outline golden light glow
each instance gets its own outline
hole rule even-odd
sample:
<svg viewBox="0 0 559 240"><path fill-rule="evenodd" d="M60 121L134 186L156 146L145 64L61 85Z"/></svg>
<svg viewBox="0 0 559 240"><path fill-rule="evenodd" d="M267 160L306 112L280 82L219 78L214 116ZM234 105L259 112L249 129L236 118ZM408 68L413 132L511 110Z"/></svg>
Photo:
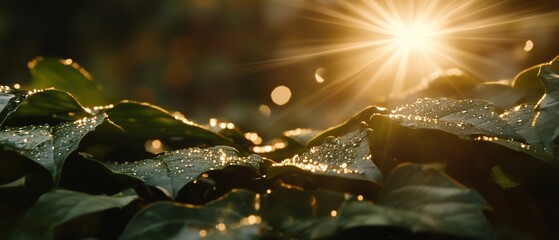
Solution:
<svg viewBox="0 0 559 240"><path fill-rule="evenodd" d="M151 153L157 154L165 151L163 144L161 141L162 140L155 139L151 139L153 140L147 140L145 143L145 150Z"/></svg>
<svg viewBox="0 0 559 240"><path fill-rule="evenodd" d="M253 144L258 145L262 143L262 139L257 133L253 132L246 132L244 135L245 138L253 143Z"/></svg>
<svg viewBox="0 0 559 240"><path fill-rule="evenodd" d="M285 104L290 100L291 96L291 91L288 87L284 86L278 86L271 92L271 96L272 100L275 104L280 105L280 106Z"/></svg>
<svg viewBox="0 0 559 240"><path fill-rule="evenodd" d="M152 148L158 149L162 147L162 144L160 140L153 140L151 143Z"/></svg>
<svg viewBox="0 0 559 240"><path fill-rule="evenodd" d="M326 69L324 68L318 68L315 73L315 78L316 82L321 83L323 83L325 81L324 77L323 77L326 71Z"/></svg>
<svg viewBox="0 0 559 240"><path fill-rule="evenodd" d="M364 197L362 195L358 195L357 198L358 201L363 201Z"/></svg>
<svg viewBox="0 0 559 240"><path fill-rule="evenodd" d="M217 230L222 232L225 231L226 231L226 225L224 223L220 223L215 226Z"/></svg>
<svg viewBox="0 0 559 240"><path fill-rule="evenodd" d="M553 20L559 17L559 12L542 13L534 14L536 9L524 9L506 12L507 1L490 1L474 0L470 1L452 0L384 0L377 1L363 0L357 1L283 1L294 7L308 11L310 20L330 26L334 29L343 29L338 39L319 39L321 44L303 45L298 48L291 48L282 55L286 57L265 62L271 64L288 64L311 59L331 56L339 62L337 66L328 67L328 71L338 71L335 79L330 76L328 80L330 84L310 96L319 101L332 92L353 85L356 89L355 98L362 96L375 96L379 94L398 93L417 86L425 76L438 69L458 68L468 72L479 73L479 65L501 72L507 71L509 66L486 56L487 52L494 51L500 46L517 43L518 32L530 32L529 23L535 22L551 27L556 26ZM317 82L324 83L324 77L319 67L314 77ZM534 43L528 40L524 51L530 51ZM312 103L308 99L305 104Z"/></svg>
<svg viewBox="0 0 559 240"><path fill-rule="evenodd" d="M534 46L534 44L531 40L527 40L525 44L524 51L528 52L532 50Z"/></svg>
<svg viewBox="0 0 559 240"><path fill-rule="evenodd" d="M333 217L337 216L337 211L336 210L332 210L330 213L331 216Z"/></svg>
<svg viewBox="0 0 559 240"><path fill-rule="evenodd" d="M271 116L271 111L270 107L264 104L263 104L259 106L259 110L264 116L269 117Z"/></svg>
<svg viewBox="0 0 559 240"><path fill-rule="evenodd" d="M425 54L430 54L426 51L436 46L436 39L435 35L437 30L425 23L417 22L419 23L407 24L400 24L395 26L391 29L392 41L393 46L396 52L404 52L405 54L409 54L409 51L420 51Z"/></svg>

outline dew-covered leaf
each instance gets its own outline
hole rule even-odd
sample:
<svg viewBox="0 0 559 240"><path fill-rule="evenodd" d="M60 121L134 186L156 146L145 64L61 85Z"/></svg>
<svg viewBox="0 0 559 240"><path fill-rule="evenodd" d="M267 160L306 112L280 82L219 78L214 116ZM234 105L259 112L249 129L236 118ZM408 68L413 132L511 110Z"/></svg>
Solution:
<svg viewBox="0 0 559 240"><path fill-rule="evenodd" d="M38 163L49 171L53 177L57 175L57 170L53 152L54 146L53 142L52 127L45 125L41 126L8 127L0 130L0 144L6 147L11 148L19 152L23 155Z"/></svg>
<svg viewBox="0 0 559 240"><path fill-rule="evenodd" d="M137 196L126 196L119 194L112 196L102 196L90 195L78 192L59 189L43 194L34 206L26 212L19 226L14 233L12 239L54 239L54 232L57 227L66 222L75 218L91 213L98 212L114 208L121 208L127 205L137 198Z"/></svg>
<svg viewBox="0 0 559 240"><path fill-rule="evenodd" d="M159 200L170 200L161 190L154 187L147 186L142 180L127 175L115 173L106 167L103 163L92 158L92 156L86 153L72 153L66 160L63 167L58 187L74 191L98 195L102 194L111 195L121 192L127 189L134 189L139 197L148 202Z"/></svg>
<svg viewBox="0 0 559 240"><path fill-rule="evenodd" d="M25 95L24 92L12 89L7 86L0 86L0 125L4 123L9 116L11 114L16 111L26 97L26 93Z"/></svg>
<svg viewBox="0 0 559 240"><path fill-rule="evenodd" d="M131 135L136 137L145 139L156 138L172 138L178 141L182 140L198 143L202 143L218 145L230 145L233 141L224 137L190 121L179 115L173 115L163 109L156 106L145 103L141 103L128 101L124 101L106 110L110 120L125 130Z"/></svg>
<svg viewBox="0 0 559 240"><path fill-rule="evenodd" d="M279 167L288 166L293 166L312 173L353 178L367 180L377 182L381 180L382 176L372 161L371 156L366 129L361 129L336 138L331 138L318 146L312 147L307 151L301 154L274 164L267 172L267 177L272 177L284 171Z"/></svg>
<svg viewBox="0 0 559 240"><path fill-rule="evenodd" d="M4 126L7 123L16 125L50 123L57 123L61 121L67 121L76 120L84 117L91 116L73 97L66 92L52 89L47 89L28 91L15 90L5 86L0 86L0 105L1 109L0 116L0 121Z"/></svg>
<svg viewBox="0 0 559 240"><path fill-rule="evenodd" d="M291 184L299 184L291 174L302 174L314 180L312 185L334 190L345 191L351 192L357 194L372 194L382 178L382 174L372 160L369 148L368 135L368 129L360 129L337 138L331 138L320 145L312 147L302 154L298 154L293 157L274 164L267 170L266 174L267 178L273 178L278 177Z"/></svg>
<svg viewBox="0 0 559 240"><path fill-rule="evenodd" d="M221 239L253 239L255 232L251 230L247 232L243 231L235 231L235 229L260 224L260 217L255 214L255 205L258 200L255 193L244 190L236 190L231 192L219 199L200 207L189 205L166 202L161 202L153 204L144 209L135 216L129 223L124 230L119 239L123 240L158 239L201 239L216 232L220 234Z"/></svg>
<svg viewBox="0 0 559 240"><path fill-rule="evenodd" d="M215 146L208 148L190 148L167 152L152 159L147 159L133 162L123 163L107 163L107 167L116 172L128 175L142 179L149 185L162 187L171 193L173 197L176 197L179 191L184 185L193 180L198 176L203 173L211 170L222 169L228 166L237 165L250 167L257 172L261 171L259 166L267 160L254 154L244 157L234 148L226 146Z"/></svg>
<svg viewBox="0 0 559 240"><path fill-rule="evenodd" d="M52 58L36 58L28 64L32 77L31 82L29 87L37 89L54 87L54 88L68 92L78 99L80 103L81 103L88 107L91 107L105 104L105 101L98 85L92 81L90 74L76 63L69 59L64 60Z"/></svg>
<svg viewBox="0 0 559 240"><path fill-rule="evenodd" d="M536 103L543 93L539 93L535 90L526 88L512 87L508 80L504 80L489 82L484 82L479 79L475 79L456 68L443 71L437 70L419 86L400 97L390 99L386 104L387 107L392 108L415 102L417 99L426 98L440 98L463 99L482 99L493 103L495 109L499 112L523 103ZM538 83L540 81L536 78L534 82ZM536 77L535 73L532 77Z"/></svg>
<svg viewBox="0 0 559 240"><path fill-rule="evenodd" d="M539 148L544 148L539 138L536 129L532 125L532 121L535 115L535 104L522 104L506 111L502 114L500 116L511 128L526 140L526 142L532 146Z"/></svg>
<svg viewBox="0 0 559 240"><path fill-rule="evenodd" d="M52 127L48 125L42 125L34 126L32 125L20 127L6 127L0 130L0 145L13 149L36 162L47 169L56 180L64 161L69 154L77 149L82 138L88 133L104 122L106 115L101 114L96 116L82 119L71 122L64 122Z"/></svg>
<svg viewBox="0 0 559 240"><path fill-rule="evenodd" d="M376 114L371 117L370 126L378 132L383 128L382 123L387 119L402 126L412 129L428 129L446 132L457 136L465 140L485 141L501 145L507 148L527 154L553 164L558 164L551 152L542 147L541 141L535 139L534 133L538 128L534 128L532 118L538 114L537 110L531 112L526 105L520 105L507 111L500 115L493 110L491 103L481 100L455 100L443 98L441 99L420 99L416 103L403 106L384 116Z"/></svg>
<svg viewBox="0 0 559 240"><path fill-rule="evenodd" d="M446 175L439 171L425 166L413 164L406 164L398 167L389 175L379 197L376 202L352 201L347 203L340 209L338 222L340 227L344 229L359 227L376 226L398 227L410 230L414 232L429 232L442 233L474 239L490 239L493 233L489 224L485 218L482 210L487 207L485 200L475 191L468 189L454 181Z"/></svg>
<svg viewBox="0 0 559 240"><path fill-rule="evenodd" d="M388 116L393 119L399 120L402 125L423 128L436 129L456 134L460 136L485 135L498 136L507 139L523 140L523 138L518 134L504 121L499 116L493 109L493 105L489 102L482 100L457 100L443 98L439 99L421 99L412 104L405 105L394 110Z"/></svg>

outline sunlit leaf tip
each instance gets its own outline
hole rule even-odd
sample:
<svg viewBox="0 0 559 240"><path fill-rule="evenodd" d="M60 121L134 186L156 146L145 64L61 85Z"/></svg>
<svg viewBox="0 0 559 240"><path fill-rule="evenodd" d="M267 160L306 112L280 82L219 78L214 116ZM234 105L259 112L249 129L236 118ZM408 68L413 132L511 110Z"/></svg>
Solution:
<svg viewBox="0 0 559 240"><path fill-rule="evenodd" d="M38 57L27 64L31 72L32 78L28 87L32 89L39 89L51 87L61 90L67 91L79 100L79 102L88 107L102 105L106 103L100 88L92 79L90 74L71 59L63 59Z"/></svg>

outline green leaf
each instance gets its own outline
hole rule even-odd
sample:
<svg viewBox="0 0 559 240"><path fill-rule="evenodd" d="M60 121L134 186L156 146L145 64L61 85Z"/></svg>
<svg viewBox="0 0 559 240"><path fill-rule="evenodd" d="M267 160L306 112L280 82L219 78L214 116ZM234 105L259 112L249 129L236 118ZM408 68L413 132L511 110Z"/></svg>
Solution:
<svg viewBox="0 0 559 240"><path fill-rule="evenodd" d="M49 170L54 179L59 178L59 172L67 156L78 148L80 142L83 137L105 121L106 115L101 113L100 115L71 122L65 122L52 127L48 125L13 127L7 127L0 130L0 145L13 149L19 152Z"/></svg>
<svg viewBox="0 0 559 240"><path fill-rule="evenodd" d="M539 64L526 69L516 75L512 83L513 88L528 89L534 91L542 95L546 92L542 83L538 77L539 70L540 68L543 64Z"/></svg>
<svg viewBox="0 0 559 240"><path fill-rule="evenodd" d="M32 77L31 82L29 87L37 89L53 87L60 90L63 90L71 94L83 104L88 107L102 105L106 103L98 85L92 81L91 76L82 68L76 63L69 59L64 60L51 58L36 58L28 64Z"/></svg>
<svg viewBox="0 0 559 240"><path fill-rule="evenodd" d="M160 239L201 239L207 235L217 231L219 239L251 239L256 237L259 232L252 231L235 231L235 229L253 225L258 225L260 222L259 217L255 215L256 193L251 192L244 190L236 190L215 201L211 202L206 205L201 207L197 207L190 205L184 205L168 202L161 202L150 205L137 214L127 225L119 239L121 240Z"/></svg>
<svg viewBox="0 0 559 240"><path fill-rule="evenodd" d="M60 189L46 193L40 197L36 204L32 208L27 211L13 237L13 239L54 239L54 232L57 227L68 221L87 214L98 212L114 208L121 208L127 205L137 198L136 196L124 196L120 195L110 196L98 196L92 195Z"/></svg>
<svg viewBox="0 0 559 240"><path fill-rule="evenodd" d="M14 123L15 125L30 124L58 123L61 121L67 121L76 120L84 117L91 116L73 97L66 92L52 89L45 89L29 91L23 91L11 89L3 86L0 89L0 105L1 109L0 116L0 125L5 125L5 123ZM52 119L57 120L52 122Z"/></svg>
<svg viewBox="0 0 559 240"><path fill-rule="evenodd" d="M499 112L509 109L521 104L534 104L541 98L542 94L533 90L527 89L517 88L510 86L508 82L502 81L497 82L487 82L482 84L478 84L474 89L465 94L464 99L483 99L493 103L496 111Z"/></svg>
<svg viewBox="0 0 559 240"><path fill-rule="evenodd" d="M559 55L557 55L554 59L550 61L550 64L553 68L558 69L559 69Z"/></svg>
<svg viewBox="0 0 559 240"><path fill-rule="evenodd" d="M232 144L231 140L202 127L180 116L174 116L165 110L156 106L145 103L141 103L128 101L124 101L106 110L110 120L125 130L131 135L136 137L145 139L162 138L167 138L180 139L184 141L199 143L228 145Z"/></svg>
<svg viewBox="0 0 559 240"><path fill-rule="evenodd" d="M121 174L115 173L109 169L102 163L92 158L89 154L83 153L76 153L70 155L66 161L62 170L61 177L59 183L59 187L74 191L84 192L85 193L98 195L102 194L111 195L121 192L127 189L133 188L139 197L148 202L159 200L170 200L163 192L154 187L149 187L140 179Z"/></svg>
<svg viewBox="0 0 559 240"><path fill-rule="evenodd" d="M555 165L559 165L556 158L549 150L541 147L541 142L536 139L534 135L538 128L531 125L532 119L539 112L527 109L529 105L521 105L507 111L499 116L493 109L491 103L483 100L455 100L443 98L441 99L421 99L412 104L405 105L384 116L376 114L371 117L370 126L379 133L386 128L385 124L386 118L402 126L412 129L429 129L446 132L457 136L465 140L485 141L497 144L513 150L521 152Z"/></svg>
<svg viewBox="0 0 559 240"><path fill-rule="evenodd" d="M364 192L373 192L382 178L382 174L373 162L371 153L369 149L368 134L368 129L360 129L337 138L331 138L320 145L312 147L308 150L301 154L274 164L266 171L266 178L273 178L278 177L289 183L298 185L290 174L295 174L302 173L315 179L314 184L328 189L344 191L348 191L357 194L365 194Z"/></svg>
<svg viewBox="0 0 559 240"><path fill-rule="evenodd" d="M268 236L282 236L289 239L302 239L317 238L322 236L331 237L335 234L336 226L328 225L332 212L337 210L346 199L344 194L340 193L318 190L301 190L285 185L270 190L266 193L259 194L239 189L233 190L222 197L202 206L161 202L150 205L135 216L126 227L120 238L121 240L158 239L264 239Z"/></svg>
<svg viewBox="0 0 559 240"><path fill-rule="evenodd" d="M10 89L10 87L6 86L0 86L0 125L4 123L4 122L8 117L11 114L21 105L21 101L25 99L25 94L19 91Z"/></svg>
<svg viewBox="0 0 559 240"><path fill-rule="evenodd" d="M3 188L21 187L25 186L26 180L28 176L24 176L20 178L11 182L3 184L0 184L0 189Z"/></svg>
<svg viewBox="0 0 559 240"><path fill-rule="evenodd" d="M542 65L539 75L545 87L546 94L542 97L534 109L537 113L533 120L533 125L537 130L544 147L553 153L559 158L559 127L557 124L559 121L559 70L553 68L549 65Z"/></svg>
<svg viewBox="0 0 559 240"><path fill-rule="evenodd" d="M348 194L339 192L334 192L320 189L314 190L305 190L289 185L283 184L283 186L268 190L266 194L261 194L259 200L259 211L256 213L261 217L263 222L267 223L272 232L290 239L313 239L331 237L335 235L338 227L332 222L333 218L333 214L336 215L340 207L347 199L356 198Z"/></svg>
<svg viewBox="0 0 559 240"><path fill-rule="evenodd" d="M504 112L500 116L507 124L509 126L523 138L528 144L537 148L543 149L543 145L540 139L536 130L532 125L533 118L535 117L535 104L522 104Z"/></svg>
<svg viewBox="0 0 559 240"><path fill-rule="evenodd" d="M164 188L175 198L179 191L184 185L193 180L202 173L212 170L221 169L233 165L238 165L250 167L259 173L260 165L265 163L266 160L256 155L250 155L246 157L240 156L239 152L232 147L224 146L217 146L208 148L191 148L167 152L152 159L147 159L134 162L130 162L122 164L118 163L107 163L106 166L116 172L135 177L144 180L147 184Z"/></svg>
<svg viewBox="0 0 559 240"><path fill-rule="evenodd" d="M340 209L338 222L340 227L344 229L359 227L375 226L398 227L410 230L414 232L435 232L476 239L490 239L493 234L490 226L485 218L482 210L487 207L485 200L475 191L468 189L457 183L440 171L422 165L410 164L405 164L396 168L388 177L380 195L376 202L352 201L347 203Z"/></svg>
<svg viewBox="0 0 559 240"><path fill-rule="evenodd" d="M526 69L516 75L511 85L515 88L528 89L538 93L540 96L546 93L546 88L544 83L540 80L541 68L546 65L550 66L552 68L559 69L559 55L549 62L536 65Z"/></svg>
<svg viewBox="0 0 559 240"><path fill-rule="evenodd" d="M338 137L343 135L354 131L360 128L362 123L366 123L372 114L376 113L381 114L386 113L386 109L374 106L369 106L361 111L345 122L339 125L330 128L320 133L311 139L307 143L307 147L311 147L314 146L319 145L323 142L330 137Z"/></svg>
<svg viewBox="0 0 559 240"><path fill-rule="evenodd" d="M0 239L11 239L9 236L14 230L17 224L25 211L35 204L37 200L40 196L54 187L54 183L50 174L46 169L24 156L14 151L10 150L0 149L0 163L3 165L0 168L0 216Z"/></svg>
<svg viewBox="0 0 559 240"><path fill-rule="evenodd" d="M301 154L274 164L267 172L267 177L274 177L284 171L279 167L286 166L293 166L312 173L360 179L378 182L382 179L382 175L371 160L371 156L367 135L367 130L361 129L345 135L339 138L333 138L324 142L318 146L312 147L307 151Z"/></svg>
<svg viewBox="0 0 559 240"><path fill-rule="evenodd" d="M485 135L498 136L506 139L525 140L517 133L504 121L499 116L494 110L492 103L482 100L456 100L444 98L436 99L430 99L426 98L418 100L414 103L402 106L392 111L392 113L387 115L390 119L398 119L403 126L410 126L418 128L436 129L456 134L466 138L473 135Z"/></svg>

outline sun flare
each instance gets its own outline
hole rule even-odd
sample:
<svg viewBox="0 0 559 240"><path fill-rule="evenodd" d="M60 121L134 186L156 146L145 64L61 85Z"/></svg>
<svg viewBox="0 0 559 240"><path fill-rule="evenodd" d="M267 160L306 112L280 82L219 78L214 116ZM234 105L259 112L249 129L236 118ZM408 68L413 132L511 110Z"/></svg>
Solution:
<svg viewBox="0 0 559 240"><path fill-rule="evenodd" d="M349 97L344 104L347 108L356 106L358 102L364 106L381 102L419 86L435 72L444 72L448 69L457 69L478 79L491 80L477 73L498 72L510 72L512 67L497 60L490 55L499 51L513 51L505 48L518 47L520 54L529 52L534 46L527 37L533 31L534 23L539 27L554 27L559 16L558 12L540 12L533 8L517 8L510 11L510 1L458 0L377 0L336 1L330 0L316 1L280 1L284 4L303 11L300 16L318 26L331 30L329 38L306 39L291 44L274 59L263 62L269 66L279 66L308 61L324 60L329 66L317 66L309 76L321 83L320 90L308 95L297 103L290 104L290 111L302 111L306 108L328 102L327 99L336 95ZM298 89L292 88L295 96Z"/></svg>
<svg viewBox="0 0 559 240"><path fill-rule="evenodd" d="M337 39L323 39L312 44L304 43L299 47L293 47L283 53L283 57L269 62L280 64L288 64L309 59L332 56L338 58L344 73L329 81L344 84L357 76L369 75L366 85L358 87L364 91L374 86L386 93L396 93L401 92L420 83L422 78L440 69L460 68L468 72L476 72L472 64L482 63L491 67L499 64L484 59L480 54L492 50L499 44L515 42L523 43L528 39L515 39L516 33L506 31L527 21L534 21L539 17L553 18L549 16L534 16L529 9L521 11L505 12L501 9L508 1L417 0L386 0L382 1L362 0L355 1L284 1L294 7L308 11L304 18L338 29L351 29L352 35L345 32ZM526 32L530 29L519 29Z"/></svg>
<svg viewBox="0 0 559 240"><path fill-rule="evenodd" d="M435 29L428 25L421 23L416 24L402 24L393 28L391 35L392 35L393 47L402 52L419 51L425 54L429 54L426 52L436 46Z"/></svg>

